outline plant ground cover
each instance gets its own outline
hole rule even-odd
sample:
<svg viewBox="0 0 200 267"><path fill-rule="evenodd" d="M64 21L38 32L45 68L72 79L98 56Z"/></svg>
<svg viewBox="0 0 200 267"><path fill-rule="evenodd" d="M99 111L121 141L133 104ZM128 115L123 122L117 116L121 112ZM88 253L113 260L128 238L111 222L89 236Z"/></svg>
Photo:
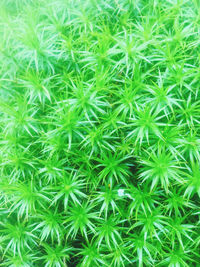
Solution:
<svg viewBox="0 0 200 267"><path fill-rule="evenodd" d="M0 266L19 267L43 266L48 267L87 267L104 266L117 267L148 266L191 267L200 266L200 201L200 67L200 2L195 0L2 0L0 4L0 197Z"/></svg>

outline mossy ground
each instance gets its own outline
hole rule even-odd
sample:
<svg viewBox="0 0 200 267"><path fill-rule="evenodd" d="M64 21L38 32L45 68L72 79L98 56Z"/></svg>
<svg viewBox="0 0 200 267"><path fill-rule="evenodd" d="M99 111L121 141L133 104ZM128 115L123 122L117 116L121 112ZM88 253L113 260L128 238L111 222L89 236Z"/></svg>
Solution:
<svg viewBox="0 0 200 267"><path fill-rule="evenodd" d="M199 251L200 241L199 221L200 215L200 92L200 2L196 0L65 0L1 0L0 5L0 206L0 266L19 267L30 267L34 266L55 267L74 266L87 267L104 266L117 267L148 266L192 267L200 265Z"/></svg>

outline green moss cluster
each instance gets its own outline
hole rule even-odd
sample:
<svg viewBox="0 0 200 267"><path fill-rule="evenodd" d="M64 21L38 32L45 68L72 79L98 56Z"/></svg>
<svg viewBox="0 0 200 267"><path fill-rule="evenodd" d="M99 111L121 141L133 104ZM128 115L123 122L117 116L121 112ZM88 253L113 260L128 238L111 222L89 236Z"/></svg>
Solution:
<svg viewBox="0 0 200 267"><path fill-rule="evenodd" d="M98 266L121 267L168 267L194 267L200 265L200 208L200 48L200 2L196 0L1 0L0 5L0 186L0 266L19 267L43 266L48 267L94 267Z"/></svg>

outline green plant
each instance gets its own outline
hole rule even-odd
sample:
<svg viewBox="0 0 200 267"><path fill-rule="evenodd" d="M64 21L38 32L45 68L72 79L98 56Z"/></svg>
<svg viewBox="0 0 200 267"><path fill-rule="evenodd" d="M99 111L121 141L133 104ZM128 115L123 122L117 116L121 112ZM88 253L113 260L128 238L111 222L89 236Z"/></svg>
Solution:
<svg viewBox="0 0 200 267"><path fill-rule="evenodd" d="M181 267L199 266L200 224L199 202L200 192L200 116L199 71L200 57L199 46L200 4L198 0L60 0L0 0L0 226L0 267L41 267L92 267L98 266L119 267L146 266Z"/></svg>
<svg viewBox="0 0 200 267"><path fill-rule="evenodd" d="M92 212L93 207L90 205L89 207L89 203L85 202L85 203L70 207L69 213L68 213L64 222L66 225L67 233L67 237L72 237L70 238L76 237L77 234L80 230L81 235L88 239L89 229L92 233L96 233L95 226L93 222L93 221L98 220L97 212Z"/></svg>
<svg viewBox="0 0 200 267"><path fill-rule="evenodd" d="M66 245L63 247L58 245L54 246L51 246L45 243L43 243L43 247L44 253L41 257L44 261L45 265L44 265L45 267L56 266L60 267L66 265L68 260L69 260L69 256L71 252L72 249L71 248L66 246Z"/></svg>
<svg viewBox="0 0 200 267"><path fill-rule="evenodd" d="M181 175L182 173L180 169L182 168L179 163L170 153L165 151L166 150L158 147L157 151L147 152L146 159L141 159L141 163L142 165L140 177L140 179L141 177L143 182L149 179L151 183L151 190L155 188L159 182L160 183L162 188L164 188L166 192L168 192L168 188L170 184L170 179L174 179L173 180L178 182L179 183L183 183L182 180Z"/></svg>

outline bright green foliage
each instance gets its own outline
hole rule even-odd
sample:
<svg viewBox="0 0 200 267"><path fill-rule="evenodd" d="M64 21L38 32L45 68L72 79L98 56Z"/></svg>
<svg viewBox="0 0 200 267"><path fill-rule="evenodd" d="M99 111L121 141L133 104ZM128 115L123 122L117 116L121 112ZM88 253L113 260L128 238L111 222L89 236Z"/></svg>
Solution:
<svg viewBox="0 0 200 267"><path fill-rule="evenodd" d="M88 235L90 232L94 233L96 232L94 223L92 222L98 219L97 214L96 212L92 212L93 207L87 203L86 202L79 205L79 204L75 206L70 207L69 213L67 214L66 219L64 222L66 226L67 232L67 237L71 236L70 237L72 238L76 236L79 230L80 230L81 234L87 239L88 239Z"/></svg>
<svg viewBox="0 0 200 267"><path fill-rule="evenodd" d="M108 153L103 154L103 152L101 156L103 158L101 159L97 159L97 161L101 163L96 166L98 168L102 167L101 168L103 169L99 172L99 176L100 182L102 179L104 183L106 177L111 186L114 182L114 178L119 184L119 181L122 181L125 185L126 183L126 175L127 177L130 173L128 170L128 166L131 164L126 163L125 165L124 161L129 157L123 157L118 153L117 155L113 153L114 154Z"/></svg>
<svg viewBox="0 0 200 267"><path fill-rule="evenodd" d="M73 204L77 204L81 205L80 201L80 198L86 198L86 194L82 192L83 189L85 185L83 180L81 180L81 176L76 174L76 171L75 173L71 172L68 176L61 177L59 181L59 179L57 179L57 186L50 187L49 191L56 191L55 194L52 204L53 205L58 202L59 199L63 201L64 207L65 211L66 210L68 206L68 202L69 198L75 203Z"/></svg>
<svg viewBox="0 0 200 267"><path fill-rule="evenodd" d="M121 241L120 230L121 226L120 228L118 225L120 222L117 221L114 216L110 216L110 217L99 221L98 225L97 223L96 233L97 237L98 247L101 246L102 241L105 241L107 247L108 246L110 248L114 246L114 247L119 246L119 241ZM117 218L117 215L116 216Z"/></svg>
<svg viewBox="0 0 200 267"><path fill-rule="evenodd" d="M0 226L0 267L104 267L160 267L193 267L200 265L200 85L200 0L0 0Z"/></svg>
<svg viewBox="0 0 200 267"><path fill-rule="evenodd" d="M167 193L168 192L168 188L170 185L170 179L172 179L177 182L181 184L181 176L182 172L178 169L182 168L179 166L179 162L168 152L167 152L163 149L158 148L156 154L154 150L151 152L146 153L143 157L145 157L144 160L141 156L141 159L140 164L142 165L141 170L139 177L143 179L141 180L144 182L150 180L151 182L151 191L159 182L160 184L162 189L163 187Z"/></svg>
<svg viewBox="0 0 200 267"><path fill-rule="evenodd" d="M30 226L23 222L22 223L18 222L17 223L12 222L12 224L10 223L1 223L1 232L4 235L3 242L5 242L5 248L6 248L4 252L5 254L8 250L12 251L14 256L18 253L21 258L22 253L24 249L31 249L31 245L32 246L37 243L36 242L37 237L32 233L32 230Z"/></svg>
<svg viewBox="0 0 200 267"><path fill-rule="evenodd" d="M61 267L66 265L68 260L69 260L69 256L71 249L72 248L69 248L65 245L64 247L57 245L55 246L57 247L53 247L49 245L44 243L43 246L43 252L41 258L36 259L38 260L42 259L45 264L44 266L46 267L55 266Z"/></svg>
<svg viewBox="0 0 200 267"><path fill-rule="evenodd" d="M83 246L81 250L78 254L78 255L82 255L82 259L78 265L78 266L82 267L87 266L87 267L92 266L107 266L107 265L103 257L103 254L100 252L99 252L95 243L87 243L85 246L83 243Z"/></svg>

